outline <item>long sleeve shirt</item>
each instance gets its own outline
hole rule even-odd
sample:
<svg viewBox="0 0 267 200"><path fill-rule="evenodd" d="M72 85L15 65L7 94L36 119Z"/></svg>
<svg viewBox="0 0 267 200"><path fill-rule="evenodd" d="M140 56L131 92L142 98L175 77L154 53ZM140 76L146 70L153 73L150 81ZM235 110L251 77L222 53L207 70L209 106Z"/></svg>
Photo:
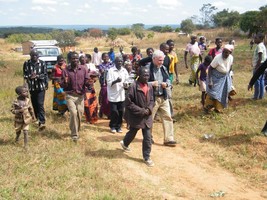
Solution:
<svg viewBox="0 0 267 200"><path fill-rule="evenodd" d="M24 62L23 69L23 75L28 85L30 93L32 91L41 91L45 90L48 86L48 81L47 68L45 62L39 60L35 63L34 64L31 60L27 60L29 61ZM32 74L36 74L36 78L33 79L31 78Z"/></svg>
<svg viewBox="0 0 267 200"><path fill-rule="evenodd" d="M74 94L81 95L85 94L85 86L87 86L89 77L88 73L88 69L80 65L77 68L73 69L69 64L69 66L65 68L62 72L62 75L61 86L67 94ZM65 81L67 77L68 82L65 82Z"/></svg>

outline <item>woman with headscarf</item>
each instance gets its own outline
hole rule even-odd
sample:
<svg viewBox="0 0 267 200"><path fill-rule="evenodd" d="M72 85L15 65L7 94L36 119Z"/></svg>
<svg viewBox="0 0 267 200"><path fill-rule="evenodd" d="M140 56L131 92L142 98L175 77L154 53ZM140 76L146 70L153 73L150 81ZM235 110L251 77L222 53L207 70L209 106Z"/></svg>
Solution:
<svg viewBox="0 0 267 200"><path fill-rule="evenodd" d="M190 56L190 63L191 73L189 79L189 84L192 85L193 83L195 87L196 85L196 72L198 67L201 63L201 59L202 59L200 50L198 44L197 40L197 36L193 35L191 37L191 42L187 44L184 54L184 59L186 68L188 68L187 57L188 53Z"/></svg>
<svg viewBox="0 0 267 200"><path fill-rule="evenodd" d="M213 60L210 65L208 72L207 83L208 85L207 90L207 94L204 107L205 111L210 111L214 108L216 112L222 112L223 109L227 107L228 103L228 99L229 93L231 90L232 84L232 80L230 76L230 72L232 68L233 61L233 57L231 54L234 48L233 45L226 44L224 48L222 53L217 55Z"/></svg>

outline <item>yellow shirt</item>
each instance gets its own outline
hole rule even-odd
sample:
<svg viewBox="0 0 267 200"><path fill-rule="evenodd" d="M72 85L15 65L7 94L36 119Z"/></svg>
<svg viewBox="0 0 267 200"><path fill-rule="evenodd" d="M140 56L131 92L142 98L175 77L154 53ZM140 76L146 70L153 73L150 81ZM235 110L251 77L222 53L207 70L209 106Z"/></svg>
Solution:
<svg viewBox="0 0 267 200"><path fill-rule="evenodd" d="M170 59L169 73L172 74L175 72L175 59L173 55L169 54L168 55L168 56Z"/></svg>

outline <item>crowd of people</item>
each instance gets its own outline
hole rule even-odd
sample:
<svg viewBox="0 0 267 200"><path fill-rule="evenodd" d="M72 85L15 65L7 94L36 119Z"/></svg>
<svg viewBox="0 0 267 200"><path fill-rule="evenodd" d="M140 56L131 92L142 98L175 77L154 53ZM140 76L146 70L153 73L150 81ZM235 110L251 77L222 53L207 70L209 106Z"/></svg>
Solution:
<svg viewBox="0 0 267 200"><path fill-rule="evenodd" d="M124 119L127 124L128 131L120 144L125 153L131 151L129 146L135 137L138 130L142 129L143 138L142 147L144 162L149 166L155 166L150 156L151 148L154 142L152 132L153 122L156 116L160 117L163 129L163 145L174 147L177 143L174 132L173 123L175 122L172 98L173 83L179 84L178 69L179 62L175 47L174 41L170 39L160 44L157 51L150 47L146 49L146 56L142 56L137 47L133 46L130 54L126 54L121 47L117 54L112 47L109 52L101 53L96 46L92 55L74 52L68 52L66 63L62 55L57 57L57 62L52 73L52 82L54 89L53 104L52 108L62 115L69 111L69 122L70 134L73 141L78 142L82 118L85 117L86 123L96 124L99 118L106 117L109 121L109 127L112 134L123 132L122 127ZM189 85L198 86L201 93L201 103L205 112L217 112L221 113L231 99L230 95L235 93L232 81L232 70L234 45L230 42L223 47L221 38L215 38L215 47L208 50L204 36L198 37L193 35L190 42L185 46L184 61L186 68L191 67L191 73L188 81ZM22 130L24 134L24 146L27 147L29 123L37 120L40 132L46 129L46 121L44 105L45 96L49 81L45 62L39 59L38 52L31 50L29 59L23 64L23 72L25 84L16 88L17 97L12 106L12 111L15 115L15 121L16 141L18 141ZM263 99L264 89L262 85L262 75L266 67L266 49L262 44L263 38L259 33L254 39L257 45L253 57L254 75L247 89L251 89L256 81L254 99ZM96 93L95 86L99 82L100 86L99 94ZM263 131L267 137L267 122L266 127ZM190 59L188 64L188 53ZM30 92L30 99L27 97Z"/></svg>

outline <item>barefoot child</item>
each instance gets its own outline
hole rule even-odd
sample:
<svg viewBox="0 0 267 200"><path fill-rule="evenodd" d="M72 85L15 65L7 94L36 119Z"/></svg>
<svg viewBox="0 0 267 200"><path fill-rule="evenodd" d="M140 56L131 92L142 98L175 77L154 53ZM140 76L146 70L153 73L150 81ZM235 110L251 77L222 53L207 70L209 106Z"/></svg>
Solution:
<svg viewBox="0 0 267 200"><path fill-rule="evenodd" d="M206 92L206 80L208 68L212 60L212 57L210 56L206 56L203 63L199 65L199 66L196 72L196 76L198 77L198 81L199 89L202 93L201 98L201 103L204 107ZM200 71L200 76L199 74Z"/></svg>
<svg viewBox="0 0 267 200"><path fill-rule="evenodd" d="M30 99L28 97L28 90L26 87L22 86L18 86L15 90L18 96L16 100L13 101L11 112L15 115L15 119L16 143L17 141L18 143L21 132L22 131L23 131L24 137L24 147L27 148L28 139L28 135L29 125L31 122L35 120L33 109L31 105Z"/></svg>

